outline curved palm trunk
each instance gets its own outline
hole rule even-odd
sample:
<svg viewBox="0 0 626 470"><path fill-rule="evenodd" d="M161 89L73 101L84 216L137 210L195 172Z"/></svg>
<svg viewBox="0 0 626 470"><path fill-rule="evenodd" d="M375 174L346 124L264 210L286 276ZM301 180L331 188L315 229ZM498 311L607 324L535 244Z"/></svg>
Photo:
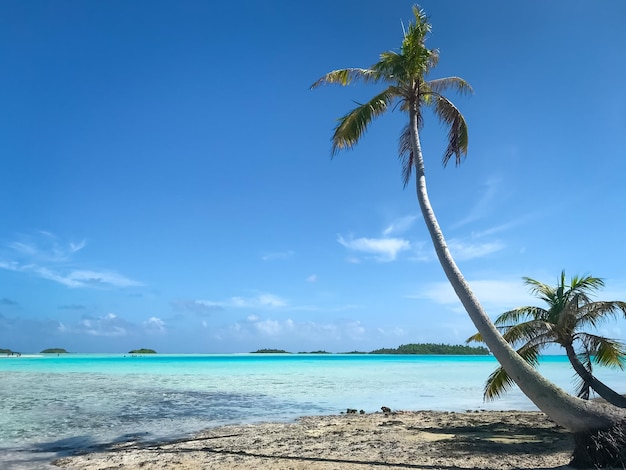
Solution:
<svg viewBox="0 0 626 470"><path fill-rule="evenodd" d="M621 408L626 408L626 398L615 391L599 380L593 375L589 371L580 361L571 344L564 345L569 360L577 374L601 397L605 399L609 403Z"/></svg>
<svg viewBox="0 0 626 470"><path fill-rule="evenodd" d="M471 290L451 255L429 200L428 196L417 121L417 110L414 106L410 113L411 142L416 170L416 187L419 204L436 252L441 265L456 294L485 342L498 361L527 397L542 411L558 424L575 433L586 433L592 430L608 429L626 421L626 412L619 408L607 406L573 397L555 385L548 381L522 359L501 336Z"/></svg>

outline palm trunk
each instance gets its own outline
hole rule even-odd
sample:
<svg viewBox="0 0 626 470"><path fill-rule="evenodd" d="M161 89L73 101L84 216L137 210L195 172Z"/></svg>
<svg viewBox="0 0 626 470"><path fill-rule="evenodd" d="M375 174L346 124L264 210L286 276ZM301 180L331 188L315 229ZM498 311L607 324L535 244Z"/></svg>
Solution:
<svg viewBox="0 0 626 470"><path fill-rule="evenodd" d="M558 424L575 433L586 433L592 430L608 429L626 421L626 414L623 410L580 399L572 396L547 380L521 358L501 336L471 290L451 255L429 200L427 191L423 158L421 151L417 121L417 108L410 110L410 121L411 141L416 172L416 187L419 204L436 252L441 265L456 294L485 342L498 361L527 397L542 411Z"/></svg>
<svg viewBox="0 0 626 470"><path fill-rule="evenodd" d="M609 403L621 408L626 408L626 398L618 393L596 378L580 361L571 344L565 344L564 346L569 360L577 374L601 397L605 399Z"/></svg>

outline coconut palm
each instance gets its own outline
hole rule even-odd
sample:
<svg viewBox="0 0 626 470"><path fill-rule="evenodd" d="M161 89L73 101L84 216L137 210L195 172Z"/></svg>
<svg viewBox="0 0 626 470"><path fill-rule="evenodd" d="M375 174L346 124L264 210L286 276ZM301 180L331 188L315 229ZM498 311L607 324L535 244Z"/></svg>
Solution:
<svg viewBox="0 0 626 470"><path fill-rule="evenodd" d="M332 153L352 148L364 134L373 120L388 111L398 109L408 116L408 124L403 130L400 137L399 153L403 161L403 179L406 186L414 171L418 202L440 263L450 283L484 341L507 373L526 395L543 411L556 422L574 433L576 444L572 465L603 465L626 460L626 432L626 411L616 407L607 407L572 396L545 379L520 356L500 334L474 295L452 257L428 197L423 156L420 141L420 131L424 123L423 112L428 107L449 128L448 144L443 156L444 167L454 155L457 166L467 154L468 134L466 122L459 110L442 92L453 90L463 93L471 92L470 85L459 77L430 79L430 74L438 63L439 55L437 51L426 47L425 42L431 27L423 10L413 6L414 21L405 30L400 50L381 53L379 61L369 68L349 68L331 71L314 83L312 89L325 84L349 85L358 81L384 85L384 89L367 102L358 106L339 119L332 138Z"/></svg>
<svg viewBox="0 0 626 470"><path fill-rule="evenodd" d="M615 318L619 313L626 314L626 302L616 301L591 301L591 295L604 286L604 280L587 275L582 277L573 276L567 286L564 270L560 276L556 288L525 276L524 281L531 288L531 292L546 303L546 308L530 306L519 307L503 313L495 321L496 326L503 336L530 365L537 366L540 353L547 347L553 344L557 344L564 348L572 366L580 378L578 390L578 397L589 399L590 388L607 401L622 408L626 408L626 399L593 376L592 363L623 369L626 364L626 346L618 341L584 331L588 327L594 328L610 318ZM503 394L513 383L512 379L502 367L498 367L489 377L485 386L485 399L492 400ZM481 334L477 333L466 341L470 342L482 342Z"/></svg>

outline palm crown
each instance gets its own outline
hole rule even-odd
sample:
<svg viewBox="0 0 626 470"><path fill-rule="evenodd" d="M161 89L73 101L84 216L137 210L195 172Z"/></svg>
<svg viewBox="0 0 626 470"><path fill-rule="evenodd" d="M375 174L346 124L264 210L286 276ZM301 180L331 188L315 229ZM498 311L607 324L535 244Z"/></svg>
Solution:
<svg viewBox="0 0 626 470"><path fill-rule="evenodd" d="M444 167L454 154L457 166L467 153L468 139L467 125L463 116L455 106L442 93L446 90L452 88L462 93L472 92L471 86L460 77L450 77L431 80L427 80L427 76L437 64L439 56L437 50L426 48L425 41L431 27L423 10L414 5L413 10L415 21L405 30L400 52L390 51L382 53L379 61L368 69L350 68L335 70L325 75L313 84L312 89L324 84L337 84L345 86L359 80L370 83L384 83L388 87L367 102L358 106L339 119L332 138L332 154L335 155L339 150L352 148L366 131L372 120L398 105L401 110L413 114L417 120L418 128L422 127L422 106L432 107L434 112L445 125L449 126L448 145L442 160ZM416 163L411 145L409 125L401 133L399 151L403 164L403 181L407 184Z"/></svg>
<svg viewBox="0 0 626 470"><path fill-rule="evenodd" d="M550 286L525 276L525 283L531 287L531 292L546 303L546 308L531 306L519 307L501 314L495 321L495 325L510 344L518 348L517 352L529 363L536 366L540 352L549 345L556 343L565 349L572 364L577 371L582 371L578 394L583 397L588 397L590 384L585 371L591 376L592 363L612 367L625 368L626 348L621 342L584 331L588 327L595 328L608 319L615 318L620 311L626 314L626 303L619 301L591 301L591 295L605 284L601 279L589 276L573 276L567 286L564 272L562 272L556 287ZM484 393L486 399L495 399L507 390L513 382L504 369L500 367L488 377ZM466 341L481 342L483 337L478 332Z"/></svg>

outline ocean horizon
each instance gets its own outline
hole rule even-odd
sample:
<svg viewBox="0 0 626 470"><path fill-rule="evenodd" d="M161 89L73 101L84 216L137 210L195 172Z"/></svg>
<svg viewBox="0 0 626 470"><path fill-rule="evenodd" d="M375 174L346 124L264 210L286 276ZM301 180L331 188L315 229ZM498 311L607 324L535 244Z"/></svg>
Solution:
<svg viewBox="0 0 626 470"><path fill-rule="evenodd" d="M498 364L493 356L338 354L152 354L142 355L120 354L31 354L0 359L0 379L2 394L0 402L0 468L15 470L45 468L53 458L75 451L117 441L174 439L220 425L294 420L301 416L339 414L349 408L376 413L383 405L395 410L432 410L456 412L480 410L536 410L535 406L515 387L495 402L484 402L482 396L485 380ZM573 372L565 355L541 357L539 369L542 374L569 392L574 390ZM622 371L597 367L595 371L598 378L620 392L626 392L626 374Z"/></svg>

